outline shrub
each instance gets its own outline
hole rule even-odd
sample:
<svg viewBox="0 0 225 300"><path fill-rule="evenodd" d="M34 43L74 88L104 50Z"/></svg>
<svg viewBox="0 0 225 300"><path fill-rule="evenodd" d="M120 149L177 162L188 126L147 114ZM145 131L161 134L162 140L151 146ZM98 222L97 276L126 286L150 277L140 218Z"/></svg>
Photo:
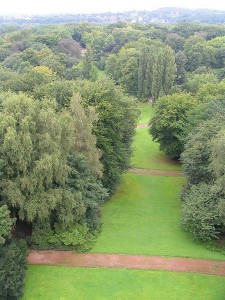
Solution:
<svg viewBox="0 0 225 300"><path fill-rule="evenodd" d="M0 299L8 300L9 299L18 299L18 297L22 295L23 291L24 280L26 269L26 264L27 250L26 241L22 240L15 241L5 243L5 245L0 246Z"/></svg>
<svg viewBox="0 0 225 300"><path fill-rule="evenodd" d="M182 226L189 232L194 236L194 238L200 241L210 241L217 238L219 233L218 229L221 225L220 219L219 217L218 200L216 196L213 192L211 186L202 183L198 185L192 185L189 191L184 194L182 207L181 222Z"/></svg>

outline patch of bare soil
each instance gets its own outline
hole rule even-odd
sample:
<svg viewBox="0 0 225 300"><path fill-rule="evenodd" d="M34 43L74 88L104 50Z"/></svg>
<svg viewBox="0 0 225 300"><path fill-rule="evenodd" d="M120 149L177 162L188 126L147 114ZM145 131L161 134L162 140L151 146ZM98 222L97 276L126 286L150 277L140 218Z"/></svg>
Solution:
<svg viewBox="0 0 225 300"><path fill-rule="evenodd" d="M138 124L136 128L145 128L149 127L149 124L145 123L147 124Z"/></svg>
<svg viewBox="0 0 225 300"><path fill-rule="evenodd" d="M114 268L140 269L151 270L162 270L178 272L196 273L225 276L225 261L215 260L197 259L189 258L171 257L169 258L160 256L140 255L111 254L87 253L75 253L71 251L30 251L28 258L28 263L34 265L57 265L79 267L91 267Z"/></svg>

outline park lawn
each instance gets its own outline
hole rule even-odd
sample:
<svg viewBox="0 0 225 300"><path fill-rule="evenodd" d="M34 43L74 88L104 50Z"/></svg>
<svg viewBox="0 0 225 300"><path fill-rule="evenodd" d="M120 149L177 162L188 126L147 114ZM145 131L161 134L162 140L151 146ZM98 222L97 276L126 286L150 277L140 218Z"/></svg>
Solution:
<svg viewBox="0 0 225 300"><path fill-rule="evenodd" d="M142 254L169 256L175 256L199 258L208 258L225 260L225 255L208 250L205 246L197 243L192 240L187 233L182 230L180 226L180 200L179 198L184 178L174 177L168 177L131 174L126 174L118 190L110 200L103 205L102 220L103 224L101 233L94 247L90 252L105 253Z"/></svg>
<svg viewBox="0 0 225 300"><path fill-rule="evenodd" d="M140 103L142 102L138 103L138 108L140 109L141 113L141 114L138 120L138 124L145 124L149 123L150 118L154 115L154 111L152 105L152 103L148 101L149 102Z"/></svg>
<svg viewBox="0 0 225 300"><path fill-rule="evenodd" d="M173 160L166 156L163 152L159 150L159 144L152 141L152 137L148 132L148 128L140 128L136 129L136 133L133 145L134 154L131 161L131 164L133 168L155 169L160 170L181 170L181 164L178 162Z"/></svg>
<svg viewBox="0 0 225 300"><path fill-rule="evenodd" d="M29 266L26 277L25 292L21 300L71 300L75 299L80 300L133 300L141 299L144 300L172 300L176 299L187 300L224 300L225 290L225 278L216 276L195 274L178 273L155 271L119 269L81 268L66 267L34 266Z"/></svg>

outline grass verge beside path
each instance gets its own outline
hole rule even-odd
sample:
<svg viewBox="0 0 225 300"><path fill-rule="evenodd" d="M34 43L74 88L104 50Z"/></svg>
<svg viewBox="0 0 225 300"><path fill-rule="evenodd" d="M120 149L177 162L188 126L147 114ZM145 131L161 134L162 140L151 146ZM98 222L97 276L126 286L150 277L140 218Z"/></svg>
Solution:
<svg viewBox="0 0 225 300"><path fill-rule="evenodd" d="M140 299L145 300L172 300L176 299L183 300L223 300L225 293L225 278L221 277L195 274L176 273L155 271L130 270L124 269L109 269L87 268L58 267L40 266L29 266L26 280L25 293L21 300L71 300L75 299L80 300L134 300Z"/></svg>
<svg viewBox="0 0 225 300"><path fill-rule="evenodd" d="M159 144L152 141L152 137L149 135L148 130L147 128L139 128L141 129L136 129L136 133L133 145L134 153L131 163L133 168L155 169L156 170L181 170L181 166L179 162L174 161L167 157L164 153L159 150Z"/></svg>
<svg viewBox="0 0 225 300"><path fill-rule="evenodd" d="M144 254L168 256L175 256L199 258L220 259L224 260L225 256L219 253L208 250L204 245L198 244L191 239L180 227L180 203L179 196L184 179L175 177L157 177L145 175L126 174L120 187L113 197L103 206L102 220L103 224L102 231L94 247L91 252L104 253Z"/></svg>
<svg viewBox="0 0 225 300"><path fill-rule="evenodd" d="M146 102L142 103L138 103L138 108L140 109L141 113L140 118L139 116L138 124L144 124L149 123L150 118L154 115L154 111L152 105L152 103L150 102Z"/></svg>

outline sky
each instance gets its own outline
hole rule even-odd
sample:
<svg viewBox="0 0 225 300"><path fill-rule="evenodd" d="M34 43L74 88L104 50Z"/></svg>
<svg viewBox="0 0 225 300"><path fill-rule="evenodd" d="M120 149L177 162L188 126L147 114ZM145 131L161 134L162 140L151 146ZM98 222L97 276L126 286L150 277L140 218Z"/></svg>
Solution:
<svg viewBox="0 0 225 300"><path fill-rule="evenodd" d="M194 9L195 8L208 8L212 9L225 10L225 1L221 0L175 0L153 0L155 1L147 0L91 0L45 0L5 0L0 6L0 15L22 15L31 14L33 15L38 14L83 13L109 12L108 11L114 12L118 12L136 10L152 10L163 7L182 7Z"/></svg>

